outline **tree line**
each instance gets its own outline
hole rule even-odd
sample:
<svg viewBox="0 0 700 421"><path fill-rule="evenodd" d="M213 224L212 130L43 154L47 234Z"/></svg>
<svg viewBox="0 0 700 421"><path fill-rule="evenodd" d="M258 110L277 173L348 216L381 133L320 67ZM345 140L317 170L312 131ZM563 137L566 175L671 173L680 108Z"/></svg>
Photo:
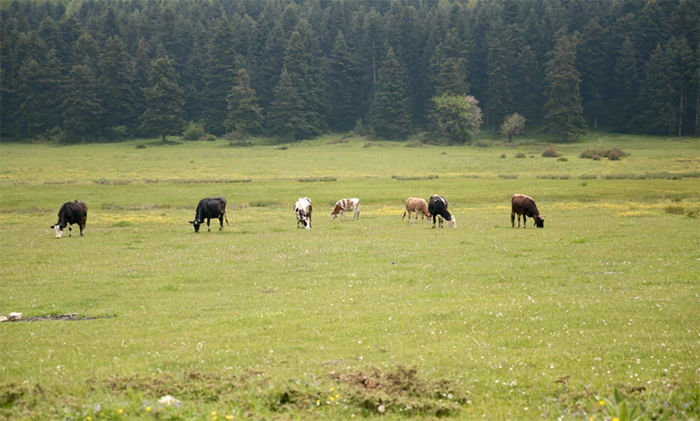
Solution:
<svg viewBox="0 0 700 421"><path fill-rule="evenodd" d="M387 138L404 138L423 130L446 142L467 143L481 127L497 130L516 113L532 128L556 134L564 140L573 139L592 127L635 134L700 135L699 3L694 0L633 0L601 1L579 0L290 0L39 0L6 2L0 10L0 137L4 140L46 139L69 143L179 134L193 124L215 135L271 135L287 141L310 138L325 132L357 131Z"/></svg>

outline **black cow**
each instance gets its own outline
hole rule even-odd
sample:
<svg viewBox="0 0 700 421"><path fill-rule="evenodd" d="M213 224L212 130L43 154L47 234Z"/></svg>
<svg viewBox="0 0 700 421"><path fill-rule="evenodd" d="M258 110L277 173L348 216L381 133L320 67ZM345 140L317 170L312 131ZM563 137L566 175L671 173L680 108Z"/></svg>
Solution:
<svg viewBox="0 0 700 421"><path fill-rule="evenodd" d="M214 198L207 198L200 200L197 206L195 219L188 223L193 224L195 232L199 232L200 225L206 220L208 231L211 231L210 224L210 219L214 218L218 218L220 222L219 232L223 230L223 222L225 219L228 226L229 224L226 215L226 200L221 196Z"/></svg>
<svg viewBox="0 0 700 421"><path fill-rule="evenodd" d="M86 225L87 211L87 207L85 203L81 201L76 200L72 202L67 202L62 205L58 213L58 222L50 227L50 228L54 229L56 235L55 238L61 238L65 227L69 226L69 237L72 236L72 224L78 224L80 228L80 236L84 236L83 232Z"/></svg>
<svg viewBox="0 0 700 421"><path fill-rule="evenodd" d="M512 198L512 208L511 217L512 227L514 227L515 215L518 214L518 227L520 227L520 214L523 218L523 228L526 228L526 217L530 217L534 219L537 228L544 228L544 222L545 218L540 214L534 201L531 197L521 194L514 194Z"/></svg>
<svg viewBox="0 0 700 421"><path fill-rule="evenodd" d="M439 222L439 227L442 228L443 226L443 218L448 221L448 225L452 228L456 228L456 218L447 210L448 204L446 200L442 196L438 195L433 195L430 199L428 204L428 208L429 212L432 217L433 221L433 228L435 228L436 218Z"/></svg>

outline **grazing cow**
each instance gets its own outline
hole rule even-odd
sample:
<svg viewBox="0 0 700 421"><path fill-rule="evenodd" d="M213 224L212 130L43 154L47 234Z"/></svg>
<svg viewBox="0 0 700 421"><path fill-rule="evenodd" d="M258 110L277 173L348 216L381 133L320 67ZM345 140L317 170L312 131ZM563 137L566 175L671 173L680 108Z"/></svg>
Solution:
<svg viewBox="0 0 700 421"><path fill-rule="evenodd" d="M67 202L62 205L58 213L58 222L50 227L55 230L55 238L60 239L63 233L63 229L67 226L69 227L69 237L72 236L72 224L78 224L80 229L80 236L84 236L83 232L86 225L87 211L87 207L85 203L81 201L76 200L72 202Z"/></svg>
<svg viewBox="0 0 700 421"><path fill-rule="evenodd" d="M435 228L435 223L437 218L439 221L439 227L442 228L443 226L443 218L448 221L448 225L452 228L456 228L456 220L454 216L449 213L448 209L448 203L442 196L434 195L430 197L428 208L429 212L433 219L433 228Z"/></svg>
<svg viewBox="0 0 700 421"><path fill-rule="evenodd" d="M226 217L226 199L220 196L215 198L205 198L199 201L198 206L197 204L195 219L188 222L193 225L195 232L199 232L200 225L206 220L208 231L211 231L210 224L210 220L213 218L218 218L220 222L219 232L223 230L223 222L225 219L228 226L229 223Z"/></svg>
<svg viewBox="0 0 700 421"><path fill-rule="evenodd" d="M534 219L537 228L544 228L544 216L540 214L534 201L531 197L521 194L514 194L512 198L512 208L511 217L512 227L514 227L515 215L518 214L518 227L520 227L520 214L523 218L523 228L526 228L526 217L530 217Z"/></svg>
<svg viewBox="0 0 700 421"><path fill-rule="evenodd" d="M352 198L350 199L342 199L336 202L335 206L331 214L331 220L335 219L339 214L342 219L346 219L345 212L346 211L352 210L354 214L353 219L359 219L360 209L360 198Z"/></svg>
<svg viewBox="0 0 700 421"><path fill-rule="evenodd" d="M411 217L411 213L415 211L415 218L414 223L416 223L419 213L422 220L428 219L429 220L431 216L429 211L427 202L421 198L417 198L409 197L405 202L405 211L402 217L402 221L408 213L408 223L410 223Z"/></svg>
<svg viewBox="0 0 700 421"><path fill-rule="evenodd" d="M295 205L295 208L294 208L297 221L297 227L300 228L300 224L306 229L311 229L312 204L311 199L305 197L303 198L299 198Z"/></svg>

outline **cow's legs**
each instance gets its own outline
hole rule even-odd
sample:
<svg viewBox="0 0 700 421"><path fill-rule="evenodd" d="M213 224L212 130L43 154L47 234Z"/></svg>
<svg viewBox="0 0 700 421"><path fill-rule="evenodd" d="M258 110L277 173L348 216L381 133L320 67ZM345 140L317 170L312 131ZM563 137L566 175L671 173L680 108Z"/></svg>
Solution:
<svg viewBox="0 0 700 421"><path fill-rule="evenodd" d="M516 213L512 212L510 217L511 219L512 227L514 227L515 218L515 214Z"/></svg>
<svg viewBox="0 0 700 421"><path fill-rule="evenodd" d="M80 230L80 235L81 237L85 235L83 233L85 226L84 222L83 224L79 224Z"/></svg>
<svg viewBox="0 0 700 421"><path fill-rule="evenodd" d="M69 233L69 237L73 236L72 235L72 224L68 223Z"/></svg>
<svg viewBox="0 0 700 421"><path fill-rule="evenodd" d="M210 224L210 218L207 218L208 233L209 232L211 231Z"/></svg>
<svg viewBox="0 0 700 421"><path fill-rule="evenodd" d="M224 227L223 224L223 220L224 218L222 214L219 218L220 224L220 226L219 231L223 231Z"/></svg>
<svg viewBox="0 0 700 421"><path fill-rule="evenodd" d="M526 215L524 214L522 215L523 219L523 228L526 228Z"/></svg>

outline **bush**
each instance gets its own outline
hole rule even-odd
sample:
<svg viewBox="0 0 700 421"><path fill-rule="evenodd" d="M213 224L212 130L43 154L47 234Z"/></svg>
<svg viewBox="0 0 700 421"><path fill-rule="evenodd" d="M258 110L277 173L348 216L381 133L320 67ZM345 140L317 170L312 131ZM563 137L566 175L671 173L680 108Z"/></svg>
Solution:
<svg viewBox="0 0 700 421"><path fill-rule="evenodd" d="M517 153L515 156L515 158L526 158L526 154L524 153Z"/></svg>
<svg viewBox="0 0 700 421"><path fill-rule="evenodd" d="M557 161L566 162L569 160L565 157L559 157L557 160Z"/></svg>
<svg viewBox="0 0 700 421"><path fill-rule="evenodd" d="M203 138L206 134L206 132L203 125L195 122L191 122L183 132L182 136L183 140L199 140Z"/></svg>
<svg viewBox="0 0 700 421"><path fill-rule="evenodd" d="M561 155L556 149L553 144L550 143L541 154L544 157L550 157L555 158L560 156Z"/></svg>
<svg viewBox="0 0 700 421"><path fill-rule="evenodd" d="M614 147L610 149L605 149L601 148L597 150L593 149L588 149L580 153L579 158L598 160L602 159L604 157L610 160L619 160L623 157L629 156L630 154L623 151L619 147Z"/></svg>

